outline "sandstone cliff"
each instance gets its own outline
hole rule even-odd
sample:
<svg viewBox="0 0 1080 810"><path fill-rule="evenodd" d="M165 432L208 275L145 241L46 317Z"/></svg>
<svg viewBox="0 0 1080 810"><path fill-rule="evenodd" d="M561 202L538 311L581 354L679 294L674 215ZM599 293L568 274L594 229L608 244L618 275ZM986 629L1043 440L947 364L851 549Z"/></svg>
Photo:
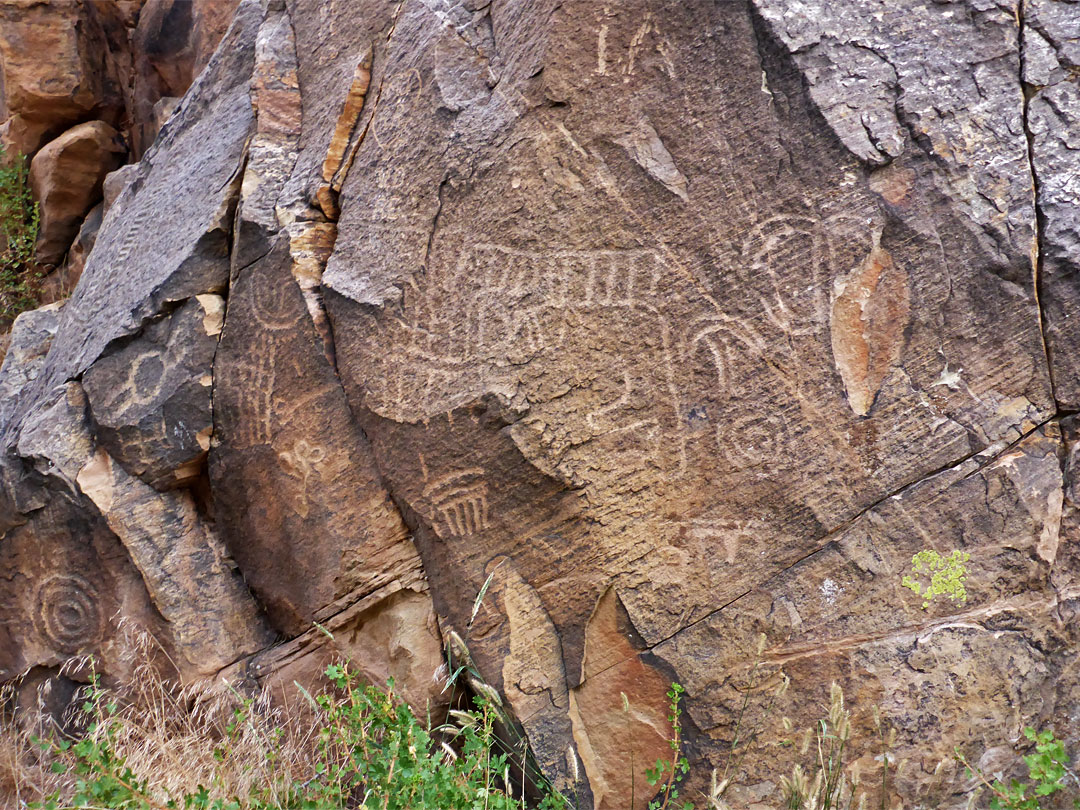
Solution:
<svg viewBox="0 0 1080 810"><path fill-rule="evenodd" d="M144 45L124 52L143 83L85 74L77 44L64 44L74 77L54 101L19 72L27 60L3 19L7 132L38 132L39 109L63 110L66 126L94 114L96 150L120 124L139 162L121 171L72 297L18 318L0 376L0 679L49 671L73 653L92 652L114 671L124 666L123 619L150 627L185 677L295 678L335 652L350 653L373 679L393 675L417 703L434 696L443 637L463 637L482 677L498 691L554 785L604 810L629 806L634 772L667 752L666 687L685 684L691 789L701 789L728 752L758 634L765 633L761 677L795 683L773 708L734 795L743 805L779 806L780 716L808 726L837 680L866 729L873 705L897 732L892 797L909 804L963 804L962 775L937 766L957 746L976 759L1013 743L1024 725L1053 723L1061 738L1080 741L1080 497L1075 488L1080 380L1080 7L1070 0L617 2L532 0L242 0L229 16L212 3L189 4L181 60ZM970 552L967 602L921 606L900 580L921 548ZM151 145L153 97L177 96L199 67L194 8L230 27ZM61 6L21 3L2 11L24 26ZM130 3L71 4L71 13L122 16ZM67 207L77 210L54 243L74 238L93 193ZM134 30L166 25L147 2ZM864 773L881 768L880 751L867 744ZM124 91L153 86L137 106ZM648 804L638 772L635 807ZM110 110L140 109L126 124Z"/></svg>

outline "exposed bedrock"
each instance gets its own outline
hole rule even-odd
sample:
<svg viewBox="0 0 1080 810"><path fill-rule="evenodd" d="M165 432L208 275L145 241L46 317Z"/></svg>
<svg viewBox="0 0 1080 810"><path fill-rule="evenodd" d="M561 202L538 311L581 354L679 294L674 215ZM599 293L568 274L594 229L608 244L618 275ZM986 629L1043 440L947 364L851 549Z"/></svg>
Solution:
<svg viewBox="0 0 1080 810"><path fill-rule="evenodd" d="M1080 743L1080 675L1076 663L1080 525L1075 485L1080 379L1076 268L1080 221L1077 4L1059 0L875 3L870 0L617 3L242 0L223 42L139 163L105 180L106 209L71 299L19 318L0 378L2 677L94 650L118 674L124 661L117 617L138 619L174 654L185 678L219 672L286 685L345 652L375 681L392 675L416 705L438 698L442 642L460 636L556 787L598 808L647 807L644 770L669 751L666 688L683 683L690 794L726 765L744 688L764 634L747 722L762 730L728 794L734 805L781 806L779 778L799 756L779 718L806 729L824 710L832 680L844 686L858 735L851 752L867 784L879 785L882 763L871 707L897 732L888 802L962 807L969 784L948 762L955 747L990 764L1032 725L1050 724L1070 744ZM920 549L968 552L967 602L923 602L900 583ZM163 97L174 93L165 60L155 66ZM787 677L792 687L770 707L766 695ZM160 2L151 21L179 12Z"/></svg>

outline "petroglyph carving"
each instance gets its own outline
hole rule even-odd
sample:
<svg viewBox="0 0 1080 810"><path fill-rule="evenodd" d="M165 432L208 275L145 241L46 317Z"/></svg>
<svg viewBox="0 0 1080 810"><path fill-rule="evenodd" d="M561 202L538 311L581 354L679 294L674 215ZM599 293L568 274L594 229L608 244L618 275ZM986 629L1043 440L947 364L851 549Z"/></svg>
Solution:
<svg viewBox="0 0 1080 810"><path fill-rule="evenodd" d="M759 465L777 461L781 456L789 438L787 426L783 415L775 412L760 412L762 413L725 414L723 424L717 427L717 443L721 452L730 462L738 467L749 465Z"/></svg>
<svg viewBox="0 0 1080 810"><path fill-rule="evenodd" d="M102 631L102 619L95 589L87 579L75 574L54 574L41 581L35 590L33 620L37 633L53 648L61 653L72 654L97 641Z"/></svg>
<svg viewBox="0 0 1080 810"><path fill-rule="evenodd" d="M533 251L481 243L467 250L456 264L441 273L436 265L425 291L407 295L406 316L390 324L401 334L402 351L414 359L422 383L397 398L389 407L399 408L420 393L424 411L434 411L451 404L447 399L463 371L482 366L487 380L515 374L515 367L541 356L554 357L573 351L579 365L595 371L588 406L580 411L584 430L593 436L630 431L641 433L647 442L659 441L661 433L653 405L658 392L665 394L661 419L673 436L679 433L679 395L675 384L673 338L666 314L656 308L658 286L665 269L660 257L651 250L627 249ZM602 317L602 311L613 307L626 311L614 320L630 329L633 321L647 324L645 332L655 338L644 350L649 359L625 358L599 344L578 326ZM452 312L441 302L450 297L456 302Z"/></svg>
<svg viewBox="0 0 1080 810"><path fill-rule="evenodd" d="M154 349L134 359L131 364L123 384L105 398L104 409L113 413L113 420L121 419L137 408L148 405L160 394L166 378L167 364L164 350Z"/></svg>
<svg viewBox="0 0 1080 810"><path fill-rule="evenodd" d="M297 513L304 518L308 516L310 505L309 501L311 481L320 475L320 465L326 460L327 454L325 448L310 443L304 439L299 439L293 446L291 450L280 452L278 456L282 468L286 474L300 482L300 486L298 494Z"/></svg>
<svg viewBox="0 0 1080 810"><path fill-rule="evenodd" d="M827 268L827 254L819 220L808 216L792 215L776 215L756 225L743 241L741 251L746 260L745 275L748 280L767 279L769 289L757 289L763 296L762 304L768 320L788 335L799 336L814 334L822 328L827 318L828 293L824 276ZM796 286L790 282L790 269L793 265L810 268L809 276Z"/></svg>
<svg viewBox="0 0 1080 810"><path fill-rule="evenodd" d="M489 524L487 484L482 478L483 470L478 468L469 468L441 478L425 487L423 494L432 504L439 517L435 529L441 537L473 535L487 528Z"/></svg>
<svg viewBox="0 0 1080 810"><path fill-rule="evenodd" d="M260 328L261 348L236 366L233 372L244 384L233 387L237 399L235 419L229 420L237 432L229 438L239 447L270 444L273 437L278 402L275 397L275 385L281 357L286 355L279 348L290 332L300 326L308 313L295 281L291 277L275 283L271 279L252 278L245 296L253 318Z"/></svg>
<svg viewBox="0 0 1080 810"><path fill-rule="evenodd" d="M262 352L257 353L246 363L238 365L234 370L235 376L245 384L235 387L236 412L230 423L234 426L235 434L230 438L237 447L269 445L273 436L272 422L273 406L273 393L276 375L276 363L277 351L271 338Z"/></svg>
<svg viewBox="0 0 1080 810"><path fill-rule="evenodd" d="M408 324L415 353L447 366L504 356L513 347L522 351L521 340L536 350L562 347L568 335L558 312L589 307L632 307L653 311L658 281L663 267L656 253L644 250L530 251L489 244L474 245L451 271L435 281L438 290L461 298L464 288L473 291L452 318L440 313L438 302L418 302L416 312ZM430 327L433 323L445 328L439 331Z"/></svg>
<svg viewBox="0 0 1080 810"><path fill-rule="evenodd" d="M742 521L723 518L700 518L691 522L688 527L688 534L698 547L706 550L717 545L723 546L724 559L727 564L734 563L742 546L748 543L752 545L760 534L760 525L755 521Z"/></svg>
<svg viewBox="0 0 1080 810"><path fill-rule="evenodd" d="M693 362L698 355L704 354L713 365L717 379L717 391L726 394L731 391L735 378L731 373L739 358L749 355L764 356L766 343L751 325L741 320L718 312L695 320L686 331L687 336L683 350L687 361Z"/></svg>
<svg viewBox="0 0 1080 810"><path fill-rule="evenodd" d="M138 208L130 217L130 223L119 245L116 255L116 262L121 265L127 262L139 241L143 230L151 214L151 206L147 205Z"/></svg>
<svg viewBox="0 0 1080 810"><path fill-rule="evenodd" d="M294 283L290 280L279 284L251 283L249 296L253 315L260 325L271 332L281 332L294 328L301 320L304 314L304 310L295 289L291 288Z"/></svg>

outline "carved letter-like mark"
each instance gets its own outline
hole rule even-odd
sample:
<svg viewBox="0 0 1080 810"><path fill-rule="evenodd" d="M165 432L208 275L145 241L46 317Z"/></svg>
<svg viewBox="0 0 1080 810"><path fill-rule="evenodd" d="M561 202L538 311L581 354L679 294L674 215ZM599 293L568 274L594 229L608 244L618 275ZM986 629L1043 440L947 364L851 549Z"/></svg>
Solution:
<svg viewBox="0 0 1080 810"><path fill-rule="evenodd" d="M746 542L754 543L759 528L754 521L739 521L730 519L700 518L690 522L689 534L702 551L708 552L710 547L719 544L723 546L726 564L734 563L741 547Z"/></svg>
<svg viewBox="0 0 1080 810"><path fill-rule="evenodd" d="M154 349L133 359L123 383L106 397L104 405L112 420L121 419L137 408L143 407L151 404L161 391L167 379L167 375L170 365L161 350Z"/></svg>
<svg viewBox="0 0 1080 810"><path fill-rule="evenodd" d="M471 468L447 476L425 487L423 494L432 504L439 516L435 529L440 536L465 536L475 534L487 528L489 524L487 492L487 483L482 479L483 469Z"/></svg>
<svg viewBox="0 0 1080 810"><path fill-rule="evenodd" d="M33 620L37 632L49 646L61 653L72 654L97 641L100 637L102 629L102 620L95 590L88 580L76 574L54 574L41 581L37 586L34 599Z"/></svg>
<svg viewBox="0 0 1080 810"><path fill-rule="evenodd" d="M291 450L278 453L279 460L283 471L289 476L300 482L300 490L297 500L297 513L303 518L307 517L309 510L309 487L311 482L319 473L319 466L326 458L326 450L322 447L311 444L303 439L299 439L293 446Z"/></svg>
<svg viewBox="0 0 1080 810"><path fill-rule="evenodd" d="M299 290L292 278L284 279L276 283L257 278L252 280L249 294L252 313L257 322L271 333L280 332L294 328L303 318L306 313Z"/></svg>

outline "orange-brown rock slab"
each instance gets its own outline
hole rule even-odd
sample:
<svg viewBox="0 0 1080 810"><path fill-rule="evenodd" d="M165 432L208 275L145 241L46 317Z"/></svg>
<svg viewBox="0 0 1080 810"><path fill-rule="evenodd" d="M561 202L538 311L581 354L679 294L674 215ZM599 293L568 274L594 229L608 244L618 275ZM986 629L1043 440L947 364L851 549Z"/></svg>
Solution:
<svg viewBox="0 0 1080 810"><path fill-rule="evenodd" d="M74 127L42 148L31 162L30 183L40 207L40 225L35 257L41 264L56 264L64 257L86 214L100 198L105 176L123 163L127 150L122 138L114 128L103 121L91 121Z"/></svg>
<svg viewBox="0 0 1080 810"><path fill-rule="evenodd" d="M665 698L671 681L645 657L639 655L642 645L613 589L601 598L586 629L583 682L570 692L570 715L578 751L592 790L595 807L603 810L647 808L659 788L648 783L645 772L661 760L670 763L674 754L669 744L674 734L668 718L669 710Z"/></svg>
<svg viewBox="0 0 1080 810"><path fill-rule="evenodd" d="M134 76L131 109L135 123L132 134L134 154L139 157L152 142L161 122L155 121L155 106L162 97L180 97L206 65L226 30L238 5L238 0L146 0L142 6L132 40Z"/></svg>
<svg viewBox="0 0 1080 810"><path fill-rule="evenodd" d="M122 104L120 83L110 51L110 36L119 21L112 3L68 2L38 2L34 0L13 0L0 5L0 51L3 73L0 119L15 115L52 129L61 129L91 115L107 117L118 112Z"/></svg>
<svg viewBox="0 0 1080 810"><path fill-rule="evenodd" d="M898 268L887 251L876 242L866 259L847 276L835 280L830 325L832 348L837 368L844 382L848 401L854 413L862 417L869 411L884 380L898 364L901 355L903 339L910 315L909 279L903 268Z"/></svg>
<svg viewBox="0 0 1080 810"><path fill-rule="evenodd" d="M287 702L296 699L296 682L312 692L328 685L324 672L327 664L345 662L365 682L384 688L393 679L395 693L411 705L418 716L438 717L449 701L440 673L443 663L443 645L427 591L391 586L366 595L354 595L345 608L335 612L330 607L319 616L320 629L312 629L285 643L265 650L224 670L221 677L251 678L272 690L276 699Z"/></svg>
<svg viewBox="0 0 1080 810"><path fill-rule="evenodd" d="M31 156L44 144L52 127L48 123L29 120L20 115L13 115L0 125L0 144L3 148L3 157L5 164L11 165L21 157Z"/></svg>

